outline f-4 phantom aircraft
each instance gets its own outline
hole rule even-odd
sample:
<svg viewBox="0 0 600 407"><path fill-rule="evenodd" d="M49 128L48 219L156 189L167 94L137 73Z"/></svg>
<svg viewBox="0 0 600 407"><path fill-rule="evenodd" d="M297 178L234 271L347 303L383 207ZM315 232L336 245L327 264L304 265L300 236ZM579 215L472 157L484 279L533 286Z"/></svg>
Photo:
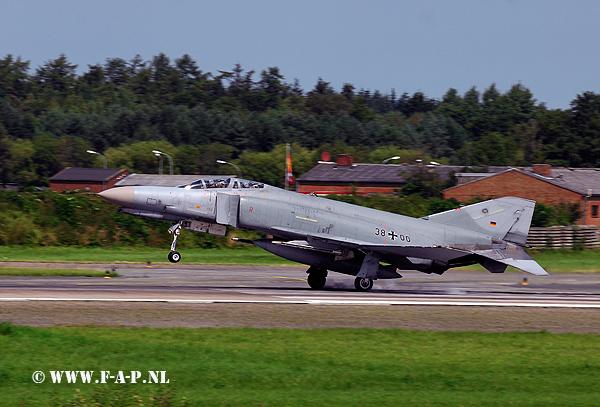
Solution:
<svg viewBox="0 0 600 407"><path fill-rule="evenodd" d="M253 244L276 255L309 266L307 282L312 289L324 288L329 270L355 276L355 288L360 291L369 291L373 286L373 280L401 278L398 270L416 270L426 273L442 274L450 268L476 264L480 264L492 273L503 273L508 265L536 275L548 275L546 271L524 251L535 202L515 197L506 197L482 202L418 219L335 201L325 198L288 191L261 183L237 178L206 178L176 187L162 187L144 186L111 188L99 194L104 199L121 206L120 211L128 214L174 222L169 231L174 237L168 257L171 262L179 262L182 256L176 251L177 239L182 229L225 236L227 226L261 232L275 237L251 240L235 239L241 242Z"/></svg>

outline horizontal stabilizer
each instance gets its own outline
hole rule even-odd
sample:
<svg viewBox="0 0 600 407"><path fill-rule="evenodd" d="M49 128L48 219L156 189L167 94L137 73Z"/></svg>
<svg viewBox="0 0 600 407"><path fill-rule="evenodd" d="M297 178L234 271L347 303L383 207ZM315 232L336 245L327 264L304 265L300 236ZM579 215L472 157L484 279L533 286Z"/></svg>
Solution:
<svg viewBox="0 0 600 407"><path fill-rule="evenodd" d="M473 253L486 258L486 259L480 263L491 272L503 272L502 267L498 263L516 268L529 273L542 276L548 274L543 268L520 247L514 245L510 245L505 249L472 250Z"/></svg>
<svg viewBox="0 0 600 407"><path fill-rule="evenodd" d="M549 274L533 259L529 260L519 260L509 259L503 262L511 266L532 274L537 275L544 276Z"/></svg>

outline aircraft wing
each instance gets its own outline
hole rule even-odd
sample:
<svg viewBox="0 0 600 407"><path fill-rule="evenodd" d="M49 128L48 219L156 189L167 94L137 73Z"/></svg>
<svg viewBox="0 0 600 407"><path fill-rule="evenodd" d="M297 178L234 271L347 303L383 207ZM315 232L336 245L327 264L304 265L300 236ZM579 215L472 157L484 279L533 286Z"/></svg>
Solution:
<svg viewBox="0 0 600 407"><path fill-rule="evenodd" d="M380 245L351 238L332 236L328 234L307 232L283 227L273 227L273 229L288 234L293 234L310 242L316 246L323 244L327 246L335 245L342 248L361 249L384 254L435 260L446 262L469 255L477 255L481 257L481 264L492 273L503 273L508 265L535 275L549 275L544 269L519 246L508 243L505 248L483 249L471 245L447 247L438 246L434 247L412 246Z"/></svg>
<svg viewBox="0 0 600 407"><path fill-rule="evenodd" d="M328 234L307 232L283 227L274 227L271 229L287 233L293 233L299 238L305 239L314 246L322 245L331 247L332 245L340 248L357 249L362 249L383 254L439 260L444 262L470 254L471 252L458 249L453 249L449 247L401 246L384 245L376 244L356 239L334 236Z"/></svg>

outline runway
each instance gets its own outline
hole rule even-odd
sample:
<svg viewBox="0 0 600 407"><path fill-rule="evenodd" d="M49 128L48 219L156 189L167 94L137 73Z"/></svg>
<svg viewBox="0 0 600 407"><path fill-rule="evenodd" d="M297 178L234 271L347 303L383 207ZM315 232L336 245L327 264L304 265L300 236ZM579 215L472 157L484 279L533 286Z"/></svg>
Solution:
<svg viewBox="0 0 600 407"><path fill-rule="evenodd" d="M469 271L451 270L441 276L405 271L401 280L377 280L371 292L354 291L353 277L330 272L325 289L317 291L310 289L306 282L306 267L273 267L173 265L165 264L147 268L143 264L131 265L118 264L115 271L123 277L109 279L93 277L0 277L0 321L29 326L165 327L237 327L299 329L359 328L452 331L515 331L600 334L600 274L557 274L545 277L530 276L524 273L491 274L483 271ZM80 268L104 271L111 268L104 264L0 263L0 267L15 267Z"/></svg>
<svg viewBox="0 0 600 407"><path fill-rule="evenodd" d="M330 273L324 290L312 290L307 286L305 267L205 266L179 264L181 265L156 265L148 269L143 265L117 265L116 270L122 277L108 279L84 277L0 277L0 301L107 301L197 303L260 303L342 305L413 305L584 308L600 308L600 274L558 274L540 277L518 272L495 274L478 271L450 270L441 276L412 272L403 272L403 278L396 280L377 280L371 292L355 292L353 284L354 277ZM74 264L2 263L3 266L24 267L79 268L104 270L111 267L103 264Z"/></svg>

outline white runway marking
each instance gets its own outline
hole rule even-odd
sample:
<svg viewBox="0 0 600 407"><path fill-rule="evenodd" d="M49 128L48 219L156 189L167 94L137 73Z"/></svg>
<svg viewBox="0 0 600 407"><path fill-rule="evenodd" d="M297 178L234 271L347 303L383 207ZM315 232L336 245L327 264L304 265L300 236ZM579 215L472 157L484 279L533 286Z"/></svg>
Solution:
<svg viewBox="0 0 600 407"><path fill-rule="evenodd" d="M226 299L175 299L165 298L161 299L149 298L102 298L98 299L88 298L39 298L35 297L23 298L0 298L0 301L56 301L75 302L80 301L90 302L94 301L109 302L157 302L180 303L241 303L298 304L321 305L419 305L442 306L480 306L503 307L527 307L550 308L600 308L600 300L560 300L550 301L540 300L520 301L508 300L504 301L495 299L491 300L445 299L435 299L427 298L419 299L363 298L359 299L345 298L286 297L277 297L273 300L263 299L246 299L242 300Z"/></svg>

